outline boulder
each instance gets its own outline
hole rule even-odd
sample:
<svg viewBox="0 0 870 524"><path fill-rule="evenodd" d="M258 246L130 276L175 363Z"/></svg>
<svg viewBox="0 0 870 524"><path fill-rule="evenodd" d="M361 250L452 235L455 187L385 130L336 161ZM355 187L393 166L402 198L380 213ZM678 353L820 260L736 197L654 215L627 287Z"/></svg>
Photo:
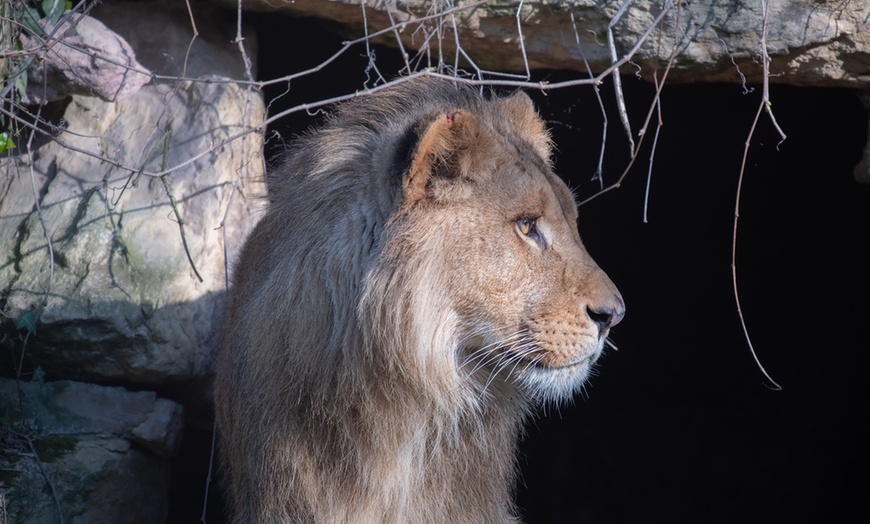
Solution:
<svg viewBox="0 0 870 524"><path fill-rule="evenodd" d="M157 398L153 392L133 392L117 387L106 387L67 381L47 383L29 382L16 384L15 379L0 379L0 412L4 413L5 423L0 432L0 504L5 503L5 514L10 522L55 523L59 511L67 522L163 522L168 509L169 457L178 449L183 423L181 406L167 399Z"/></svg>
<svg viewBox="0 0 870 524"><path fill-rule="evenodd" d="M24 50L44 50L40 60L35 60L29 71L27 91L23 103L31 104L59 100L70 94L80 94L99 97L109 101L120 100L133 94L143 85L150 81L150 76L144 73L143 67L137 62L134 51L126 41L92 16L64 17L57 25L42 24L45 35L41 38L22 34L21 38ZM43 46L45 40L52 44Z"/></svg>
<svg viewBox="0 0 870 524"><path fill-rule="evenodd" d="M30 145L21 137L0 181L0 302L10 331L17 330L21 337L4 337L3 344L24 355L24 370L42 368L50 380L62 379L139 384L153 389L172 390L204 402L214 364L213 336L225 287L225 260L231 260L255 220L266 190L263 182L262 133L254 129L265 117L262 95L228 80L244 73L245 67L237 46L229 45L235 28L222 25L220 17L198 12L199 23L210 30L195 39L188 19L151 3L125 3L92 13L128 41L141 63L159 73L174 73L186 63L186 80L146 85L122 100L109 101L97 96L71 95L47 137L38 136ZM170 169L164 177L142 174ZM26 347L19 341L27 335Z"/></svg>

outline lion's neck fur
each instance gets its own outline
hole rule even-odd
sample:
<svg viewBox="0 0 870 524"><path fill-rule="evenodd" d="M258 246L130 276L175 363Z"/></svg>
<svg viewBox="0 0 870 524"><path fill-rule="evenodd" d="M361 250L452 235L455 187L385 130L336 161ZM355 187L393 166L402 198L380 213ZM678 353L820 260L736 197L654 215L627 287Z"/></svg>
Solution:
<svg viewBox="0 0 870 524"><path fill-rule="evenodd" d="M287 386L299 400L295 410L299 417L288 430L299 439L286 447L298 469L298 486L305 495L301 513L316 515L316 522L514 522L510 488L513 484L515 447L527 406L523 397L508 384L469 381L456 361L457 327L451 311L431 290L414 289L421 286L438 286L421 273L436 274L421 261L396 267L381 262L373 271L365 253L357 253L351 268L368 274L340 280L349 286L336 292L357 296L360 306L356 316L335 317L335 311L315 317L332 319L332 325L322 329L334 336L307 341L309 354L321 355L325 362L305 370L289 369L287 375L312 377L311 381ZM304 281L307 285L329 279L335 284L334 267L314 262L320 258L312 256ZM291 366L311 364L287 362ZM366 282L361 289L353 283Z"/></svg>
<svg viewBox="0 0 870 524"><path fill-rule="evenodd" d="M446 411L440 402L435 402L381 375L375 390L357 398L357 402L344 398L334 403L322 398L324 411L308 413L314 417L326 417L329 422L314 429L303 424L298 434L306 444L294 447L294 462L312 466L300 477L310 513L323 522L506 522L512 521L509 487L513 479L515 444L520 416L513 410L488 409L471 414Z"/></svg>
<svg viewBox="0 0 870 524"><path fill-rule="evenodd" d="M289 322L323 322L306 331L308 335L326 333L330 336L311 336L293 343L306 348L304 360L288 356L286 376L309 378L286 386L288 396L299 399L286 432L297 438L275 452L288 455L296 470L294 493L279 494L266 500L284 500L304 494L289 521L303 520L301 515L315 515L315 522L453 522L515 522L511 491L514 479L516 442L527 408L525 399L507 383L488 384L486 373L479 383L469 380L457 359L458 329L453 312L433 290L439 289L433 258L391 265L390 255L375 250L386 224L364 199L365 191L346 195L347 200L339 204L330 241L321 244L305 231L305 224L275 226L299 228L295 235L313 242L287 246L280 259L297 261L278 273L283 279L268 284L277 307L288 315L301 315ZM329 297L352 297L359 306L354 315L335 309ZM318 205L318 195L306 193L302 183L291 203L300 207ZM338 254L323 251L354 246L358 249ZM372 241L359 249L360 231ZM292 296L290 305L277 306Z"/></svg>

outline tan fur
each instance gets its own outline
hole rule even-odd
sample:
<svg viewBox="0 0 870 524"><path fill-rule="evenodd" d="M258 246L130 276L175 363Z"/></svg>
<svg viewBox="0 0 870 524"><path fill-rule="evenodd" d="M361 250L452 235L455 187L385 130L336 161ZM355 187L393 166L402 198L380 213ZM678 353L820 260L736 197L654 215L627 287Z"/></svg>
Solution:
<svg viewBox="0 0 870 524"><path fill-rule="evenodd" d="M527 95L487 100L474 90L431 78L409 82L341 107L324 127L297 141L269 181L271 206L248 240L237 266L224 317L215 393L224 474L236 523L501 523L517 521L511 495L515 471L515 446L525 416L535 404L569 398L582 384L599 354L610 326L620 320L625 310L617 289L586 253L577 233L575 204L569 189L550 171L550 140Z"/></svg>

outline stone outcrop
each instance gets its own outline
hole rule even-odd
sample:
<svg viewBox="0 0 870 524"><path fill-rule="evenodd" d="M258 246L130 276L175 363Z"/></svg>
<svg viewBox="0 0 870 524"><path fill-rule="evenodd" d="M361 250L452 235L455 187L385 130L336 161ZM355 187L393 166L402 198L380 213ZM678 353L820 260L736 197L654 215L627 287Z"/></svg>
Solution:
<svg viewBox="0 0 870 524"><path fill-rule="evenodd" d="M176 451L184 422L210 426L210 381L215 361L213 337L225 290L225 270L257 216L265 194L262 132L255 129L266 117L261 94L235 82L250 70L233 39L235 24L224 24L221 14L197 5L200 33L194 36L184 3L108 3L81 20L75 31L57 31L67 39L49 43L38 69L30 70L29 102L57 101L41 109L45 120L31 140L25 132L15 137L16 147L4 154L0 168L0 295L4 335L0 337L0 376L33 376L46 381L21 383L21 405L14 379L0 382L0 483L0 501L10 522L55 522L59 511L70 522L161 522L166 518L171 455ZM144 392L68 381L127 384ZM129 62L106 66L102 55ZM248 38L245 50L254 57L255 40Z"/></svg>
<svg viewBox="0 0 870 524"><path fill-rule="evenodd" d="M5 503L5 514L9 522L56 522L59 511L67 522L160 522L166 518L171 455L178 447L183 425L182 407L174 402L157 397L153 392L133 392L120 388L65 381L46 383L33 382L19 383L11 379L0 379L0 413L4 413L4 427L0 428L0 472L0 497Z"/></svg>
<svg viewBox="0 0 870 524"><path fill-rule="evenodd" d="M124 3L93 11L118 37L128 40L139 61L156 75L177 75L184 69L187 80L144 85L121 101L79 94L70 96L49 137L37 137L29 147L20 138L16 155L6 161L0 184L0 277L0 299L6 316L31 332L25 354L25 370L40 365L49 381L61 378L99 382L132 383L205 401L214 362L212 338L225 286L225 250L230 260L253 222L265 190L263 183L262 134L255 131L228 142L229 138L251 130L265 119L262 95L228 80L244 75L245 67L237 47L230 43L234 28L199 12L205 31L194 39L188 19L144 3ZM182 164L162 178L144 174ZM8 336L4 343L15 347L18 339Z"/></svg>
<svg viewBox="0 0 870 524"><path fill-rule="evenodd" d="M453 23L455 19L461 48L482 68L501 71L525 72L517 21L518 13L529 68L584 70L583 54L596 72L606 69L612 62L607 45L607 29L612 20L615 46L620 57L630 51L656 19L666 2L625 2L621 0L553 0L469 2L454 3L473 7L456 10L441 26L442 38L427 39L427 33L434 34L437 23L431 20L426 31L416 31L415 21L440 9L447 10L446 3L423 0L390 1L378 0L365 2L369 34L397 23L407 23L399 33L406 47L415 50L427 43L435 49L443 48L447 62L452 64L454 44ZM772 81L786 84L870 88L870 1L824 2L813 0L769 0L766 45L771 58ZM724 2L705 0L673 6L663 19L661 46L656 28L622 74L637 72L651 79L653 60L658 59L660 71L677 42L677 53L669 82L720 81L742 82L741 72L749 83L761 81L762 1ZM242 0L246 9L281 10L298 15L320 17L345 24L349 36L363 36L361 3L355 0ZM395 46L395 33L390 30L378 40ZM225 5L236 5L236 0L214 0ZM617 16L624 3L628 7Z"/></svg>
<svg viewBox="0 0 870 524"><path fill-rule="evenodd" d="M64 17L57 25L42 25L45 34L42 39L22 34L22 47L26 50L41 50L43 41L55 35L62 36L54 45L46 46L40 60L35 60L29 71L28 87L23 102L31 104L58 100L72 94L96 96L108 101L121 100L133 94L150 81L150 76L143 73L144 68L136 60L134 51L126 41L93 17L86 16Z"/></svg>

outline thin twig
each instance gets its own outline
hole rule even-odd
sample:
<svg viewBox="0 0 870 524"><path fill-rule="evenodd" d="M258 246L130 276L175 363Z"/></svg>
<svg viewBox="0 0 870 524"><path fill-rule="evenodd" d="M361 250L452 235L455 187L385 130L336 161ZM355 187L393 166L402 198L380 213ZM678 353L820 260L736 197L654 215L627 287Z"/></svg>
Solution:
<svg viewBox="0 0 870 524"><path fill-rule="evenodd" d="M524 0L520 0L516 14L516 20L518 35L518 39L526 73L526 80L530 80L531 76L530 69L526 51L522 29L522 22L521 17L524 4Z"/></svg>
<svg viewBox="0 0 870 524"><path fill-rule="evenodd" d="M411 71L408 54L404 47L398 27L394 19L390 6L387 6L386 10L390 23L391 28L393 28L393 32L396 40L397 47L398 47L405 65L399 72L400 76L404 72L411 73Z"/></svg>
<svg viewBox="0 0 870 524"><path fill-rule="evenodd" d="M628 117L622 89L621 78L617 67L612 77L619 116L625 130L629 144L629 149L633 151L635 148L635 144ZM613 32L613 28L625 11L631 0L624 0L617 12L611 19L607 28L608 45L610 52L612 64L617 62L617 54Z"/></svg>
<svg viewBox="0 0 870 524"><path fill-rule="evenodd" d="M444 20L443 16L436 19L436 25L435 34L437 38L437 50L438 64L436 70L440 73L444 73L445 69L443 39L443 24ZM434 2L433 6L440 6L440 2Z"/></svg>
<svg viewBox="0 0 870 524"><path fill-rule="evenodd" d="M182 76L186 76L189 58L194 44L199 35L196 25L195 20L190 2L190 0L185 0L186 6L188 11L191 27L193 33L188 45L184 58L182 70Z"/></svg>
<svg viewBox="0 0 870 524"><path fill-rule="evenodd" d="M42 475L48 485L56 506L57 513L60 524L64 524L65 520L63 514L59 496L56 487L44 467L30 436L22 432L14 432L14 434L25 440L28 444L29 448Z"/></svg>
<svg viewBox="0 0 870 524"><path fill-rule="evenodd" d="M729 49L727 43L723 38L719 38L719 40L722 44L726 54L729 58L731 62L734 66L741 80L741 83L744 95L752 92L755 88L748 87L746 77L740 68L733 55Z"/></svg>
<svg viewBox="0 0 870 524"><path fill-rule="evenodd" d="M245 77L249 83L248 86L250 93L250 89L254 84L254 79L252 71L252 62L248 54L244 45L244 41L245 39L243 35L242 15L243 11L242 6L242 1L238 0L237 5L237 14L236 35L235 42L238 46L240 54L242 57L245 70ZM195 25L193 29L196 33Z"/></svg>
<svg viewBox="0 0 870 524"><path fill-rule="evenodd" d="M752 343L739 298L736 262L736 256L739 214L739 207L743 181L750 145L763 109L767 111L775 128L780 134L781 140L785 140L786 136L777 123L773 115L769 98L769 65L770 59L767 49L766 41L768 21L768 0L761 0L762 14L762 29L760 42L763 70L763 87L761 100L744 145L744 151L739 174L735 200L734 217L734 223L732 235L732 255L731 266L734 297L738 315L749 350L756 364L764 376L769 382L773 390L782 390L781 386L771 377L761 363Z"/></svg>
<svg viewBox="0 0 870 524"><path fill-rule="evenodd" d="M660 96L667 77L673 65L677 52L677 47L675 45L663 74L662 79L656 88L656 92L654 96L654 101L650 106L644 124L638 134L640 138L637 143L628 163L617 181L583 200L578 203L578 206L585 204L596 198L608 192L619 188L635 162L646 135L646 131L657 106L655 102ZM666 13L673 7L673 2L668 0L655 23L658 24ZM652 30L652 26L647 29L647 34ZM639 47L640 41L636 47ZM679 17L679 9L677 12Z"/></svg>
<svg viewBox="0 0 870 524"><path fill-rule="evenodd" d="M658 140L662 126L662 121L661 98L657 97L655 101L656 108L658 115L658 123L655 130L652 146L650 152L648 165L647 180L644 197L643 219L643 223L648 223L648 213L649 195L654 162Z"/></svg>
<svg viewBox="0 0 870 524"><path fill-rule="evenodd" d="M175 198L168 183L168 175L163 175L160 178L175 216L179 229L183 246L190 265L198 281L203 283L203 279L199 273L192 258L186 239L184 227L184 221L181 215ZM167 162L168 150L171 137L171 129L164 133L162 166L165 166Z"/></svg>
<svg viewBox="0 0 870 524"><path fill-rule="evenodd" d="M454 76L458 76L460 71L459 70L459 62L460 54L464 54L459 38L459 31L456 19L455 14L450 14L450 21L452 26L454 38L454 44L455 48L454 57Z"/></svg>
<svg viewBox="0 0 870 524"><path fill-rule="evenodd" d="M605 106L600 91L599 86L596 84L592 86L599 105L603 121L602 128L602 136L597 167L592 180L598 180L600 189L604 189L603 170L603 164L606 147L608 123L608 119ZM581 44L577 27L575 22L573 9L569 14L578 50L584 63L589 78L595 78L592 70Z"/></svg>
<svg viewBox="0 0 870 524"><path fill-rule="evenodd" d="M212 483L212 474L214 470L214 460L216 448L217 430L217 424L215 420L212 430L212 437L207 474L205 489L205 493L203 499L203 505L201 519L202 524L206 524L206 517L207 511L208 497L211 481Z"/></svg>
<svg viewBox="0 0 870 524"><path fill-rule="evenodd" d="M367 88L370 80L369 72L373 70L376 73L377 77L375 84L386 81L376 65L375 54L370 45L371 40L368 34L368 23L366 5L366 0L360 0L360 3L362 11L366 56L368 60L368 64L364 72L366 76L366 80L363 85Z"/></svg>
<svg viewBox="0 0 870 524"><path fill-rule="evenodd" d="M37 322L43 308L47 305L52 286L55 264L54 252L52 239L45 222L41 205L39 192L36 186L32 143L36 133L31 129L27 145L28 154L27 159L30 175L31 185L37 217L47 243L47 247L49 254L49 276L40 306L34 314L34 325ZM36 119L41 115L42 106L37 110Z"/></svg>
<svg viewBox="0 0 870 524"><path fill-rule="evenodd" d="M661 106L661 98L659 95L655 100L656 108L658 116L654 138L649 157L646 188L645 187L643 218L643 223L648 223L649 196L654 163L658 140L663 123L663 118ZM653 71L653 81L659 92L661 88L658 78L658 60L656 60ZM658 42L656 49L656 57L660 56L663 36L664 32L660 26ZM680 11L678 9L675 24L675 28L679 28ZM675 34L674 51L679 43L679 39Z"/></svg>

